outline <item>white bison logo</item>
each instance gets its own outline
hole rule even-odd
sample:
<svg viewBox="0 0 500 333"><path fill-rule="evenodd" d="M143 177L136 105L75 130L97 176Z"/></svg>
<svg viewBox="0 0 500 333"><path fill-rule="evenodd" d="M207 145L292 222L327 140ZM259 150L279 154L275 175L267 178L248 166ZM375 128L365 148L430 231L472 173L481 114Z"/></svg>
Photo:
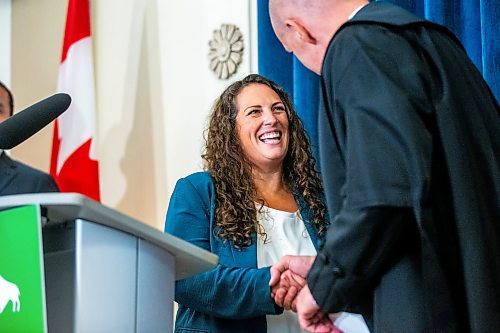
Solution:
<svg viewBox="0 0 500 333"><path fill-rule="evenodd" d="M6 280L0 275L0 314L1 314L9 302L12 302L12 312L20 312L20 299L19 301L20 293L19 288L15 284L10 282Z"/></svg>

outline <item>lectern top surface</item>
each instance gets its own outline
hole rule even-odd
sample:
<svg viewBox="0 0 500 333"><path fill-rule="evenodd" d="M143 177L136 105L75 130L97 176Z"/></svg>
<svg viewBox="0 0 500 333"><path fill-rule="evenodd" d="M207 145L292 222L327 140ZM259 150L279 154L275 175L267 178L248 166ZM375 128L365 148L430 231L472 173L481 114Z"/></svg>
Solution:
<svg viewBox="0 0 500 333"><path fill-rule="evenodd" d="M5 196L0 197L0 209L4 209L32 204L41 206L47 219L43 226L56 224L75 219L80 219L89 221L116 229L136 236L158 246L172 253L176 259L176 280L209 270L218 264L218 256L171 235L164 233L145 224L97 202L83 195L74 193L41 193L39 194L25 194Z"/></svg>

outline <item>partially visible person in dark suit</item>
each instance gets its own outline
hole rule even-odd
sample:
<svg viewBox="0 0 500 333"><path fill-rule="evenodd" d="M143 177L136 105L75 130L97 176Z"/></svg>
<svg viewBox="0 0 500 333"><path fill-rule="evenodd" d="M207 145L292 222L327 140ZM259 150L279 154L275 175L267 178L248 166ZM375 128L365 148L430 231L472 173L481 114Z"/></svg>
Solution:
<svg viewBox="0 0 500 333"><path fill-rule="evenodd" d="M58 192L59 190L57 185L53 178L48 174L33 168L25 164L12 159L2 150L0 150L0 196L7 195L33 193ZM0 122L4 121L13 115L14 101L11 91L0 81Z"/></svg>
<svg viewBox="0 0 500 333"><path fill-rule="evenodd" d="M334 329L325 314L343 311L362 313L374 332L498 332L500 328L500 126L498 102L456 37L444 27L422 19L392 4L365 0L269 0L270 17L275 33L287 51L293 52L304 65L321 76L320 110L318 128L321 173L331 222L324 245L315 257L285 257L278 272L288 269L308 278L297 297L296 306L300 323L309 331L324 332ZM279 275L273 274L271 286Z"/></svg>

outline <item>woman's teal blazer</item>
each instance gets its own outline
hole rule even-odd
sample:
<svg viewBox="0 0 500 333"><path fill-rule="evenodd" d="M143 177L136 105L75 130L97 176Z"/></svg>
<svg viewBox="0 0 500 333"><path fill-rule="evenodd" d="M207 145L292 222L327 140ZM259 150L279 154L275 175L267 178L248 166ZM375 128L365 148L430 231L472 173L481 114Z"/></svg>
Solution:
<svg viewBox="0 0 500 333"><path fill-rule="evenodd" d="M208 172L198 172L178 181L171 197L166 217L165 232L169 233L219 256L219 263L214 269L176 282L175 291L175 299L179 306L176 319L175 333L214 332L267 333L266 315L279 315L284 310L276 305L270 295L270 267L257 268L256 235L251 246L243 249L236 249L229 242L219 239L214 233L215 223L214 217L215 209L215 190L212 178ZM315 248L318 242L317 230L309 223L312 219L312 212L301 198L296 196L300 212Z"/></svg>

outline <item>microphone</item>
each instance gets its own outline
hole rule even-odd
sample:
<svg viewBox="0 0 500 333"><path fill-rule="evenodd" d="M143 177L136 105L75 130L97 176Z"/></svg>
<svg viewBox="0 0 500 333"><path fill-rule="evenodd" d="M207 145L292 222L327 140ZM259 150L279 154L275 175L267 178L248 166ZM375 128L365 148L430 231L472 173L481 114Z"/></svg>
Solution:
<svg viewBox="0 0 500 333"><path fill-rule="evenodd" d="M31 106L15 114L0 124L0 149L11 149L24 141L40 130L68 109L71 102L71 97L67 94L63 93L59 93L38 102Z"/></svg>

